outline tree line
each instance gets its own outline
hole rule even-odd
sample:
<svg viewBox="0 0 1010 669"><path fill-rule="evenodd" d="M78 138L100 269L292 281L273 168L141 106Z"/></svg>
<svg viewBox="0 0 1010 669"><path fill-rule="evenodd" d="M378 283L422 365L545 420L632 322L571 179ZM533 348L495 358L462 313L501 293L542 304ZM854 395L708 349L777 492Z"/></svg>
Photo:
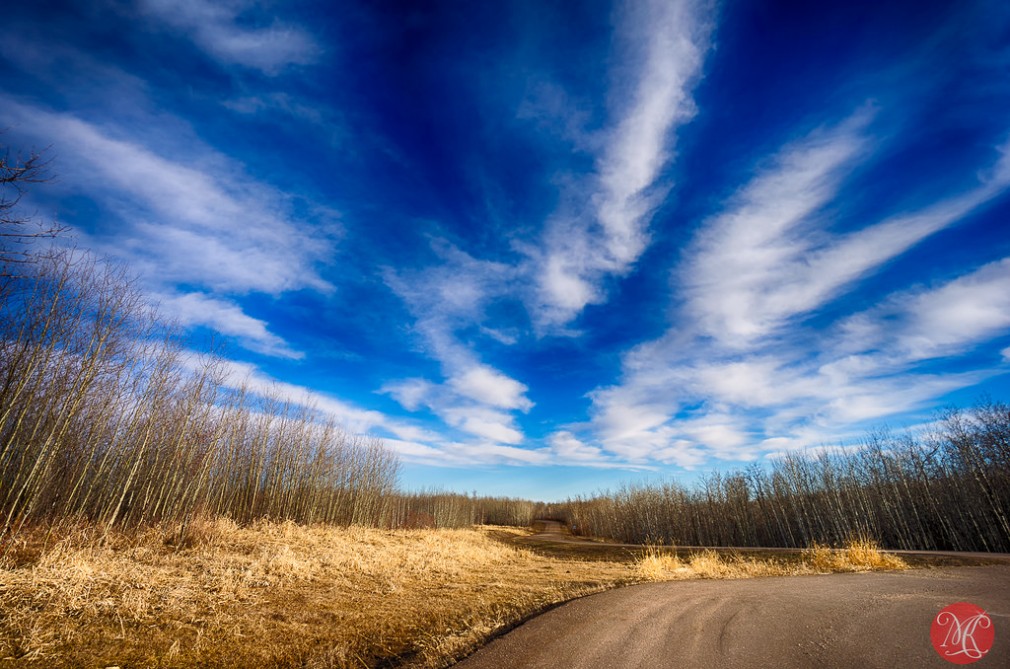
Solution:
<svg viewBox="0 0 1010 669"><path fill-rule="evenodd" d="M521 527L528 527L537 519L548 513L549 505L524 499L470 495L433 490L410 493L398 493L389 500L387 526L411 528L448 527L468 527L474 525L499 525Z"/></svg>
<svg viewBox="0 0 1010 669"><path fill-rule="evenodd" d="M1010 552L1010 405L986 400L967 410L949 408L928 431L896 435L882 430L870 435L855 449L825 449L814 457L792 453L766 466L755 465L741 471L710 474L691 487L673 483L630 485L591 497L571 499L553 510L581 533L633 543L655 542L682 545L762 547L805 547L814 543L838 546L853 537L872 538L888 549L904 549Z"/></svg>
<svg viewBox="0 0 1010 669"><path fill-rule="evenodd" d="M381 523L384 497L394 492L399 462L380 442L350 435L309 408L228 387L215 358L193 353L157 316L115 268L72 251L47 253L0 286L0 541L25 526L76 517L109 526L182 521L198 513L226 515L242 523L257 518L291 519L300 522Z"/></svg>

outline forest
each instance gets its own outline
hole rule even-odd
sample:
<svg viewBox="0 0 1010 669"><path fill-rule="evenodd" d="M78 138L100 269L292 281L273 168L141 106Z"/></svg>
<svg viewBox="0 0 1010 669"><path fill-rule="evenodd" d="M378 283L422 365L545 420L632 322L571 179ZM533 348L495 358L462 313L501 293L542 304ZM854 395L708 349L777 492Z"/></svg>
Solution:
<svg viewBox="0 0 1010 669"><path fill-rule="evenodd" d="M764 466L756 464L744 471L708 474L690 488L676 483L625 486L619 490L585 498L572 499L560 507L560 515L580 533L628 542L710 546L805 547L813 544L840 545L851 538L870 538L891 549L1010 552L1010 405L984 399L969 409L948 408L925 432L893 434L883 429L866 437L858 447L822 449L814 456L795 452Z"/></svg>
<svg viewBox="0 0 1010 669"><path fill-rule="evenodd" d="M121 266L51 241L62 232L20 215L18 204L28 185L45 180L45 164L37 154L23 159L6 153L0 163L0 553L23 529L75 521L116 529L170 522L184 528L195 517L223 517L243 525L260 519L394 528L461 527L476 524L527 526L537 517L563 518L577 533L627 542L711 546L778 546L839 545L852 538L871 538L887 548L1010 552L1010 406L988 399L967 410L950 408L922 433L873 433L858 446L792 454L740 471L705 475L696 483L628 484L619 489L554 504L435 491L405 492L398 488L399 459L377 439L351 434L316 409L253 391L228 379L219 356L194 349L176 326L162 320Z"/></svg>

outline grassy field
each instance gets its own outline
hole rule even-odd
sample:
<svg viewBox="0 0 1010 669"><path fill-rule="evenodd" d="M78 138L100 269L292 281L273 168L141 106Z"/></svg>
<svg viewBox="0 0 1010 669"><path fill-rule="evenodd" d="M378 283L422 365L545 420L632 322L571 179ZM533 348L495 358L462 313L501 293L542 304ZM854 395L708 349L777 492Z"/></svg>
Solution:
<svg viewBox="0 0 1010 669"><path fill-rule="evenodd" d="M706 552L685 555L663 548L633 549L531 542L528 531L498 527L451 530L385 530L261 522L244 528L225 520L193 522L184 532L175 526L101 536L85 528L23 535L0 569L0 666L79 667L306 667L447 666L503 630L556 603L623 584L686 578L722 578L905 567L898 559L878 553L870 544L836 552L825 549L762 557Z"/></svg>

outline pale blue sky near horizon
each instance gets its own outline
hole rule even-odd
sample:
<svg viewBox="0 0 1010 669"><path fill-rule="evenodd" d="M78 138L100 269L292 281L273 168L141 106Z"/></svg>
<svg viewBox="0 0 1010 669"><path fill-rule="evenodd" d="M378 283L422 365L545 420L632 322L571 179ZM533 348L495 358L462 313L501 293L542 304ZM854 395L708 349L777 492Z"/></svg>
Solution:
<svg viewBox="0 0 1010 669"><path fill-rule="evenodd" d="M152 301L186 328L196 349L211 339L226 344L228 381L318 407L356 433L380 437L403 459L402 486L555 500L642 480L685 480L834 444L853 444L876 426L919 430L947 406L1010 398L1010 10L1004 2L748 2L668 1L342 2L251 0L46 0L7 7L0 33L0 129L12 152L45 148L57 178L32 190L28 204L38 215L71 226L73 243L126 264Z"/></svg>

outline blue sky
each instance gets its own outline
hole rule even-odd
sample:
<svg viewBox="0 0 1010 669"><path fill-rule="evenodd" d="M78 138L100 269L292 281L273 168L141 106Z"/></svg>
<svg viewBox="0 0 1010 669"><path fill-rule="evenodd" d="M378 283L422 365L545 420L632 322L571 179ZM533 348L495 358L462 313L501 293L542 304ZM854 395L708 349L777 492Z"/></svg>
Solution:
<svg viewBox="0 0 1010 669"><path fill-rule="evenodd" d="M229 381L315 405L355 432L382 437L404 459L402 485L554 499L637 480L693 477L828 444L851 443L873 426L912 427L929 423L938 408L988 395L1006 400L1010 378L1010 6L1002 2L457 2L429 3L218 0L112 0L14 3L0 27L0 120L5 144L21 150L48 147L58 179L30 194L34 211L72 227L75 243L128 264L146 293L202 343L225 342Z"/></svg>

